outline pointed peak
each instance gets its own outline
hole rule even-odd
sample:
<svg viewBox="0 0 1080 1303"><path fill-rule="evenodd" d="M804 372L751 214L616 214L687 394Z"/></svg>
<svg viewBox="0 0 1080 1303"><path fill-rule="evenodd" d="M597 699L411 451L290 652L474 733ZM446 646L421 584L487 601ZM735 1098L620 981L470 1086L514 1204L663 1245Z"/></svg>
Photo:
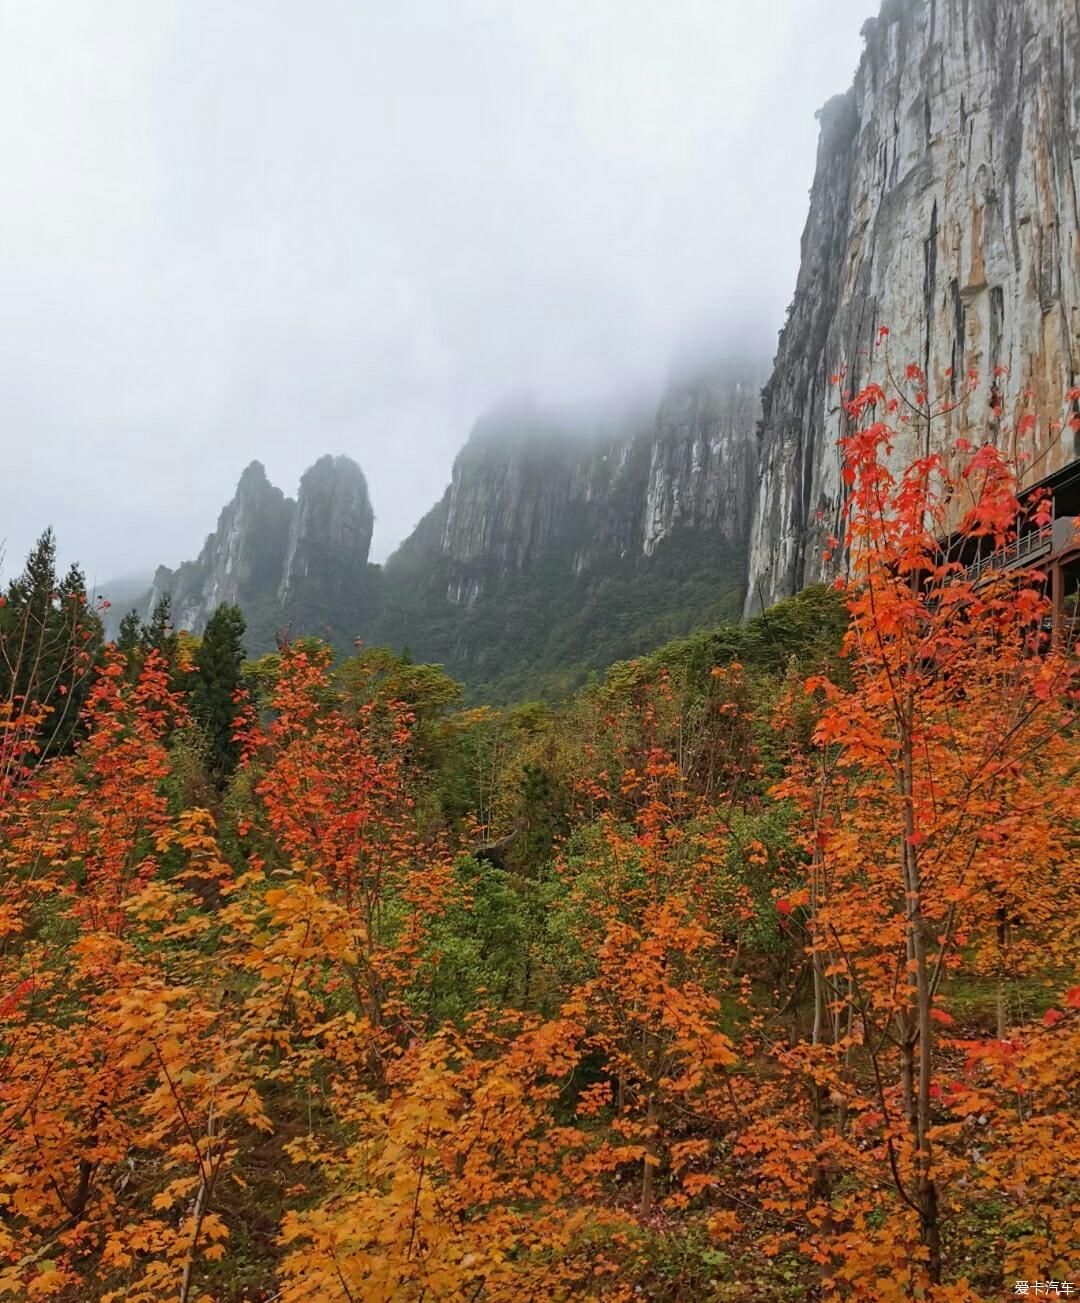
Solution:
<svg viewBox="0 0 1080 1303"><path fill-rule="evenodd" d="M253 459L243 471L238 482L238 488L250 487L257 485L263 485L268 483L265 467L261 461Z"/></svg>
<svg viewBox="0 0 1080 1303"><path fill-rule="evenodd" d="M239 479L233 502L241 501L254 504L265 504L289 501L281 490L269 481L263 462L254 459L244 470Z"/></svg>
<svg viewBox="0 0 1080 1303"><path fill-rule="evenodd" d="M313 494L329 492L336 494L343 492L356 495L361 501L370 502L368 483L361 467L349 456L325 454L304 471L301 479L298 500L303 500Z"/></svg>
<svg viewBox="0 0 1080 1303"><path fill-rule="evenodd" d="M324 454L304 472L304 477L314 474L320 477L335 475L357 476L364 478L362 469L352 458L342 454L336 455Z"/></svg>

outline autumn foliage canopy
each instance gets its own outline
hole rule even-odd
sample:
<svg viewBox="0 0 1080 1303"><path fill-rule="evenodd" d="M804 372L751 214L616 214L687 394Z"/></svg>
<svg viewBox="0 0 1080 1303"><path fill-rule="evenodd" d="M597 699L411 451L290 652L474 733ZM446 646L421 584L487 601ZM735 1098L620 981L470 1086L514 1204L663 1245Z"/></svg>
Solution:
<svg viewBox="0 0 1080 1303"><path fill-rule="evenodd" d="M205 1303L415 1300L998 1299L1015 1279L1067 1278L1080 1261L1080 1039L1077 658L1067 638L1050 636L1043 578L1020 568L971 578L967 555L1004 545L1019 527L1015 467L990 443L895 467L881 392L850 399L838 594L817 593L818 612L842 604L843 645L788 641L781 607L758 623L761 657L655 658L623 666L561 709L462 710L433 669L361 653L342 667L316 642L294 643L256 664L235 697L232 776L209 764L193 694L198 668L182 647L75 660L64 670L85 684L69 745L47 745L48 701L15 682L0 708L0 1298Z"/></svg>

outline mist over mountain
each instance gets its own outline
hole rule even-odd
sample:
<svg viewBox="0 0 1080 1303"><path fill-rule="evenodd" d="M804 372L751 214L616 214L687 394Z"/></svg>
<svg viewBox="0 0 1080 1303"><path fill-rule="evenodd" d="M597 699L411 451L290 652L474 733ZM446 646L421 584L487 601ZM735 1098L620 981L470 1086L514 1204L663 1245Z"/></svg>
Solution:
<svg viewBox="0 0 1080 1303"><path fill-rule="evenodd" d="M1 535L10 569L51 522L64 557L81 561L93 582L194 558L243 467L256 459L288 494L320 451L346 454L363 468L378 508L371 555L384 561L443 492L456 454L476 419L505 393L529 388L545 406L645 388L657 398L679 337L688 330L736 337L740 356L770 353L794 280L817 131L812 114L855 64L868 0L778 0L771 6L625 0L362 4L323 4L304 22L291 4L172 5L165 0L82 0L41 0L5 6L0 58L0 141L6 161L0 240L11 253L0 268L0 396L14 450Z"/></svg>
<svg viewBox="0 0 1080 1303"><path fill-rule="evenodd" d="M869 19L848 0L424 0L186 3L163 0L0 0L0 410L5 436L0 603L0 1299L87 1303L960 1303L1073 1292L1080 1224L1080 191L1080 0L884 0Z"/></svg>
<svg viewBox="0 0 1080 1303"><path fill-rule="evenodd" d="M296 502L271 485L259 461L251 463L196 560L158 571L141 610L170 591L176 622L198 633L220 601L238 602L248 618L250 651L266 651L280 634L320 634L346 650L356 641L384 643L446 666L478 695L498 698L563 691L593 669L744 609L749 614L831 572L824 539L842 532L836 442L843 385L855 388L871 375L887 325L890 358L921 363L936 393L961 387L956 408L932 433L936 448L947 449L958 428L986 423L1003 375L1031 410L1034 467L1051 470L1078 455L1073 442L1054 434L1063 396L1078 378L1080 285L1072 161L1077 149L1078 19L1047 1L891 0L863 28L864 47L854 83L820 110L817 162L795 291L774 363L748 349L762 335L763 307L725 301L698 313L651 369L604 395L562 401L559 388L513 387L473 422L442 495L412 500L419 523L382 565L372 564L372 541L381 505L354 459L324 457L303 474ZM895 455L900 462L915 454L901 434Z"/></svg>
<svg viewBox="0 0 1080 1303"><path fill-rule="evenodd" d="M143 618L168 594L176 626L201 634L216 605L238 603L248 622L247 647L254 655L271 649L280 636L320 635L346 651L358 640L406 648L413 657L446 665L481 698L567 690L586 673L708 622L736 616L741 603L755 481L759 392L769 367L761 360L711 362L694 380L672 385L657 404L640 396L610 403L544 408L528 395L510 396L479 419L455 462L451 484L400 548L381 567L368 564L374 514L361 468L345 457L323 457L304 473L295 502L270 483L260 462L250 464L195 561L156 571L152 587L133 604Z"/></svg>

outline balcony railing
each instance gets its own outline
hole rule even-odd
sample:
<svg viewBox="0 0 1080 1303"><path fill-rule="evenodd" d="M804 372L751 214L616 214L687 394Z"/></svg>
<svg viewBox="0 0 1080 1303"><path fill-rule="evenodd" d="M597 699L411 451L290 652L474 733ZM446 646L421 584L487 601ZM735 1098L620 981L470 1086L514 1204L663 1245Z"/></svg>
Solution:
<svg viewBox="0 0 1080 1303"><path fill-rule="evenodd" d="M965 571L965 578L971 582L976 582L987 573L1029 564L1053 552L1054 524L1048 524L1018 537L1017 539L987 556L978 560Z"/></svg>

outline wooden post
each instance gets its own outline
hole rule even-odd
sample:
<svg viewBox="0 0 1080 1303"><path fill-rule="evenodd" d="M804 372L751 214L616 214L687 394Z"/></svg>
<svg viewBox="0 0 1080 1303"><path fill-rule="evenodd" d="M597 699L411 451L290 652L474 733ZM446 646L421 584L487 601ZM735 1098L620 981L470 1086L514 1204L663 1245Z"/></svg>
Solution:
<svg viewBox="0 0 1080 1303"><path fill-rule="evenodd" d="M1062 563L1059 559L1052 563L1051 573L1052 631L1051 644L1056 647L1059 643L1062 635L1064 608L1064 580Z"/></svg>

